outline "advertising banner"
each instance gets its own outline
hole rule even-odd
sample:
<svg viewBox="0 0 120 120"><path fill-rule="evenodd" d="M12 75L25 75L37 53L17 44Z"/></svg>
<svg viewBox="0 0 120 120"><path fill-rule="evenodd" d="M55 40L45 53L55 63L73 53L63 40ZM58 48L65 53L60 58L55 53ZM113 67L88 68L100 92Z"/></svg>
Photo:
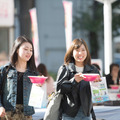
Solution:
<svg viewBox="0 0 120 120"><path fill-rule="evenodd" d="M40 55L39 42L38 32L38 28L37 25L38 27L37 20L36 8L34 8L29 11L30 12L31 22L32 29L31 27L32 31L32 39L34 47L35 56L35 60L36 66L38 66L40 62Z"/></svg>
<svg viewBox="0 0 120 120"><path fill-rule="evenodd" d="M0 27L10 27L14 25L14 0L0 0Z"/></svg>
<svg viewBox="0 0 120 120"><path fill-rule="evenodd" d="M65 16L65 29L66 43L66 49L68 50L69 47L71 43L72 39L72 2L70 1L63 1L64 12Z"/></svg>

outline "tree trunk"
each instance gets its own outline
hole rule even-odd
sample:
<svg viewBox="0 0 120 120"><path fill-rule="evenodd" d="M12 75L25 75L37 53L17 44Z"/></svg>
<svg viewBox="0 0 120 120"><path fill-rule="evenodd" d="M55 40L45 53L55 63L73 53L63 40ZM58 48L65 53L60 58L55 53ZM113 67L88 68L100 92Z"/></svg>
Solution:
<svg viewBox="0 0 120 120"><path fill-rule="evenodd" d="M97 32L90 31L89 34L90 45L91 51L91 58L95 58L94 59L98 58L98 49L99 51L98 37ZM93 8L92 6L93 10L93 16L92 17L93 21L96 20L97 16L97 13L96 12L98 8L97 9L98 5L98 4L95 0L93 3Z"/></svg>
<svg viewBox="0 0 120 120"><path fill-rule="evenodd" d="M89 41L91 50L90 52L91 54L91 58L95 58L94 59L98 58L98 52L99 48L97 40L98 38L97 34L94 32L89 32L89 39L90 43Z"/></svg>

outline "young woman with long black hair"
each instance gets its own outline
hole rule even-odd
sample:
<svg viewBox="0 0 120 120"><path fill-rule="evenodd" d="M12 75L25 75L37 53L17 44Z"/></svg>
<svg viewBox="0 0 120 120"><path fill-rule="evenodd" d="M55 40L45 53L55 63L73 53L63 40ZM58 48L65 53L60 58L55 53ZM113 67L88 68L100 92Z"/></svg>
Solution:
<svg viewBox="0 0 120 120"><path fill-rule="evenodd" d="M28 37L23 36L19 36L15 41L13 45L13 46L10 59L10 63L0 68L0 87L2 92L0 96L0 114L1 120L6 120L6 115L9 120L32 120L32 114L34 114L34 109L33 107L28 105L30 93L32 85L32 84L29 78L27 77L30 76L37 75L37 72L35 64L34 55L34 50L32 41L27 38ZM6 74L6 78L5 76Z"/></svg>

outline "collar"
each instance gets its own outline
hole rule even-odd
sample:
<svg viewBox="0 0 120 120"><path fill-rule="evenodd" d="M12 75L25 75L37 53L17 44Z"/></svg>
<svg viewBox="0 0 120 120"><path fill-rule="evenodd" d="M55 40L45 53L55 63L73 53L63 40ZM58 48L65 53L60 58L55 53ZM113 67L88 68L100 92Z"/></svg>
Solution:
<svg viewBox="0 0 120 120"><path fill-rule="evenodd" d="M28 65L27 64L27 68L25 72L25 73L28 72L34 72L35 74L35 71L32 71ZM10 64L13 69L16 70L15 66L14 66L11 64Z"/></svg>
<svg viewBox="0 0 120 120"><path fill-rule="evenodd" d="M92 71L93 69L91 66L91 65L86 64L84 67L83 73L86 73ZM75 64L73 63L69 63L68 65L68 69L72 72L76 72Z"/></svg>
<svg viewBox="0 0 120 120"><path fill-rule="evenodd" d="M84 67L83 73L86 73L92 71L93 69L91 66L91 65L86 64Z"/></svg>

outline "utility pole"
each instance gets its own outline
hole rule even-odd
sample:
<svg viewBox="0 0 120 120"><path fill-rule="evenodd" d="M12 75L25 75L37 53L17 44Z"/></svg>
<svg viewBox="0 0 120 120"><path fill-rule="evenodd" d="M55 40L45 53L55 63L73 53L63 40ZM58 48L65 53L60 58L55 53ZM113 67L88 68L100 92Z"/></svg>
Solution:
<svg viewBox="0 0 120 120"><path fill-rule="evenodd" d="M104 8L103 6L104 12L104 55L105 69L105 74L108 74L109 72L109 67L112 62L112 5L111 4L117 0L95 0L97 1L104 4Z"/></svg>

